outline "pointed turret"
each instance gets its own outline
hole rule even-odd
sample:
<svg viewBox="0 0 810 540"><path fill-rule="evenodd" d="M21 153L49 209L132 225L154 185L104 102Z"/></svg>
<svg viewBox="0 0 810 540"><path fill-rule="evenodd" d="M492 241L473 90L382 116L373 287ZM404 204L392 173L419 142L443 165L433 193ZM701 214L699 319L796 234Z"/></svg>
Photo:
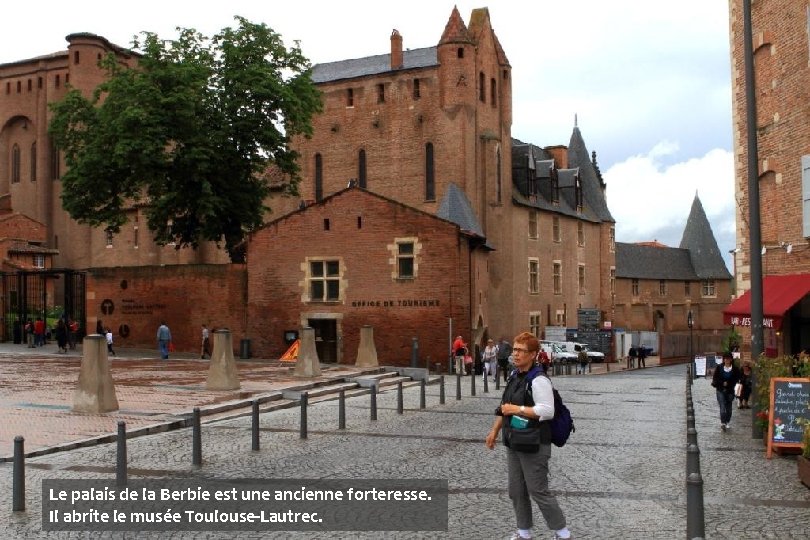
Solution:
<svg viewBox="0 0 810 540"><path fill-rule="evenodd" d="M455 5L439 42L439 45L451 43L471 43L467 28L457 8Z"/></svg>
<svg viewBox="0 0 810 540"><path fill-rule="evenodd" d="M689 250L691 261L697 275L702 279L728 279L732 277L724 262L714 235L700 200L696 193L679 247Z"/></svg>
<svg viewBox="0 0 810 540"><path fill-rule="evenodd" d="M597 169L591 158L579 128L575 126L569 143L567 154L568 158L567 168L579 168L583 197L586 203L601 221L611 222L615 221L610 212L606 201L605 186Z"/></svg>

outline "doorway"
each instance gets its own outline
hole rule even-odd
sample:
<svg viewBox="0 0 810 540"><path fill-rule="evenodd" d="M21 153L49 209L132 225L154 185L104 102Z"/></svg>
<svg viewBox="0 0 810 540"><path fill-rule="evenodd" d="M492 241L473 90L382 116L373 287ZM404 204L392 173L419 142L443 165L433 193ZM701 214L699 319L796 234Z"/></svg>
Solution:
<svg viewBox="0 0 810 540"><path fill-rule="evenodd" d="M337 353L337 321L334 319L308 319L307 323L314 331L316 350L321 363L336 363L338 358Z"/></svg>

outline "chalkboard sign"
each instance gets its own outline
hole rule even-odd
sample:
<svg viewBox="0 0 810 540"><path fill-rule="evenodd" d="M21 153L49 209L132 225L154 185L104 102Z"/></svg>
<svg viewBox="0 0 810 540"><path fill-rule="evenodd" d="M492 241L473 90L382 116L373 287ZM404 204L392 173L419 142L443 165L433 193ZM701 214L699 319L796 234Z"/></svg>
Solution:
<svg viewBox="0 0 810 540"><path fill-rule="evenodd" d="M788 447L799 448L802 444L804 426L800 423L801 419L810 420L810 378L772 378L770 382L770 400L768 434L767 457L771 458L773 448Z"/></svg>

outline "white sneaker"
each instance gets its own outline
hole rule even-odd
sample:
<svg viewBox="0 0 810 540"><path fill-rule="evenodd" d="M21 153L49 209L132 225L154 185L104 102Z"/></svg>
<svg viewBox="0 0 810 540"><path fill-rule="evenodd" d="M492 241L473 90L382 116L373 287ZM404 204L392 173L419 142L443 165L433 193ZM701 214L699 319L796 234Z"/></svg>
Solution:
<svg viewBox="0 0 810 540"><path fill-rule="evenodd" d="M532 540L532 537L522 537L518 532L514 532L509 538L508 540Z"/></svg>
<svg viewBox="0 0 810 540"><path fill-rule="evenodd" d="M731 423L729 422L725 424L726 429L731 429Z"/></svg>
<svg viewBox="0 0 810 540"><path fill-rule="evenodd" d="M726 431L727 427L728 426L724 423L721 423L721 429L722 431Z"/></svg>

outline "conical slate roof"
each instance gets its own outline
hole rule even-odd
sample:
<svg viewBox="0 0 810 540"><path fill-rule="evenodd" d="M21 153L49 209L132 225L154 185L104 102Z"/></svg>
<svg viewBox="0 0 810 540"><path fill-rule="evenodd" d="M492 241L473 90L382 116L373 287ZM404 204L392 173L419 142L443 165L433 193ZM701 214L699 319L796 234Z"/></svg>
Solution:
<svg viewBox="0 0 810 540"><path fill-rule="evenodd" d="M608 208L604 190L605 186L591 159L579 128L575 125L568 147L568 168L579 168L580 179L583 192L584 203L592 209L601 221L610 222L615 222Z"/></svg>
<svg viewBox="0 0 810 540"><path fill-rule="evenodd" d="M728 279L732 277L724 262L709 222L699 198L696 193L680 244L680 248L688 249L695 272L702 279Z"/></svg>
<svg viewBox="0 0 810 540"><path fill-rule="evenodd" d="M463 190L462 190L451 181L436 213L437 217L450 221L458 225L462 231L474 234L483 238L485 237L481 226L477 219L469 201Z"/></svg>

